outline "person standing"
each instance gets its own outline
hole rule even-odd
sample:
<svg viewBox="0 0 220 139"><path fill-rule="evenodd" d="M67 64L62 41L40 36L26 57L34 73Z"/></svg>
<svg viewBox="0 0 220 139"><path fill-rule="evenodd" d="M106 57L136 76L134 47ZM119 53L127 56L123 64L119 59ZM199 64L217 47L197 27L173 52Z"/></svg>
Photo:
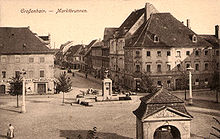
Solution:
<svg viewBox="0 0 220 139"><path fill-rule="evenodd" d="M10 139L14 138L14 128L10 123L9 125L8 132L7 133L7 137Z"/></svg>

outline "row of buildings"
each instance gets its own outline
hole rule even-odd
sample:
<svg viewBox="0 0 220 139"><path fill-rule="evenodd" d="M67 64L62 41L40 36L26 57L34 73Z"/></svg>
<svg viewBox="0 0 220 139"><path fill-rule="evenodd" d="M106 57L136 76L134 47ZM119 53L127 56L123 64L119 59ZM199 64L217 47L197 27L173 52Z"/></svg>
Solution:
<svg viewBox="0 0 220 139"><path fill-rule="evenodd" d="M29 27L18 28L6 27L0 27L0 93L7 93L10 87L10 83L13 77L18 77L23 70L27 74L21 75L23 79L25 78L26 89L26 93L29 94L40 93L38 94L50 93L54 93L54 53L49 47L50 45L50 35L46 36L39 36L31 31Z"/></svg>
<svg viewBox="0 0 220 139"><path fill-rule="evenodd" d="M185 25L169 13L161 13L152 5L147 2L144 8L133 11L118 28L105 28L103 40L94 40L88 45L84 45L78 55L79 59L71 61L74 63L76 62L80 65L77 67L96 76L94 77L102 78L105 70L110 70L110 77L113 81L115 87L120 86L138 90L141 85L143 76L146 75L150 77L154 82L154 84L161 85L172 90L176 90L181 89L182 74L186 73L187 68L192 67L193 81L193 88L205 88L209 87L212 81L212 77L215 71L219 72L219 45L220 41L219 26L215 25L215 34L211 35L203 35L197 34L191 30L189 18L187 20L187 24Z"/></svg>

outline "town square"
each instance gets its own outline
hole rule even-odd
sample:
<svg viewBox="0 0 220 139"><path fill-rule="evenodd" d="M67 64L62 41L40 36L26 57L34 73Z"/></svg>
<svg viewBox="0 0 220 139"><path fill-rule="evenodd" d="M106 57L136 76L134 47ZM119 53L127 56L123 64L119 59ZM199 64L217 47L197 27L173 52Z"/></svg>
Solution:
<svg viewBox="0 0 220 139"><path fill-rule="evenodd" d="M24 3L13 0L6 2L0 0L0 52L0 138L31 139L135 139L215 139L220 138L220 81L219 66L220 34L219 27L220 21L215 12L219 13L217 6L220 2L213 3L206 1L197 0L197 2L167 0L167 2L162 1L142 0L138 2L131 0L127 1L121 0L117 2L108 0L104 2L97 0L93 3L87 0L83 1L73 1L61 2L61 0L36 2L32 0ZM16 17L18 22L13 22L10 17ZM10 7L14 7L11 13L6 13ZM205 15L210 16L206 20L200 17ZM193 7L198 3L200 3L200 7Z"/></svg>

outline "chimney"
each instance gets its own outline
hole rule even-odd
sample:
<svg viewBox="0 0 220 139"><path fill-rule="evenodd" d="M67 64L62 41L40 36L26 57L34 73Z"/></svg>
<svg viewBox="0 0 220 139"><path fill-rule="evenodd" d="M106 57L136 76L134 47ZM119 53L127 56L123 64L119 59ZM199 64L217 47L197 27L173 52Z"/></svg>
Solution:
<svg viewBox="0 0 220 139"><path fill-rule="evenodd" d="M187 19L187 26L190 30L191 29L190 24L190 19Z"/></svg>
<svg viewBox="0 0 220 139"><path fill-rule="evenodd" d="M157 9L151 4L150 3L146 3L145 6L145 19L146 21L151 17L149 16L153 13L158 13Z"/></svg>
<svg viewBox="0 0 220 139"><path fill-rule="evenodd" d="M220 39L219 29L219 25L216 25L215 28L215 34L216 38Z"/></svg>

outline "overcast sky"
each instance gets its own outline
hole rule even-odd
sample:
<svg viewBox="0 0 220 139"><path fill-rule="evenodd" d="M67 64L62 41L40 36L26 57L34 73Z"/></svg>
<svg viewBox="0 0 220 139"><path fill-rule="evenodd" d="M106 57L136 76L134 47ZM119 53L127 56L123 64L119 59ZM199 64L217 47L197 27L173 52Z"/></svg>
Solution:
<svg viewBox="0 0 220 139"><path fill-rule="evenodd" d="M119 27L133 10L143 8L146 2L152 3L159 12L169 12L180 21L184 21L186 25L186 19L190 19L191 29L198 34L214 34L214 25L220 25L220 0L64 0L27 0L29 1L21 0L0 0L0 27L25 27L30 26L31 30L39 35L46 35L50 32L52 41L51 44L54 47L59 48L61 44L71 40L76 44L82 43L87 44L94 39L103 39L104 27ZM61 8L63 9L84 10L84 12L72 13L60 13L56 14L57 10ZM23 10L30 10L28 9L37 10L45 10L47 13L32 13L28 14Z"/></svg>

